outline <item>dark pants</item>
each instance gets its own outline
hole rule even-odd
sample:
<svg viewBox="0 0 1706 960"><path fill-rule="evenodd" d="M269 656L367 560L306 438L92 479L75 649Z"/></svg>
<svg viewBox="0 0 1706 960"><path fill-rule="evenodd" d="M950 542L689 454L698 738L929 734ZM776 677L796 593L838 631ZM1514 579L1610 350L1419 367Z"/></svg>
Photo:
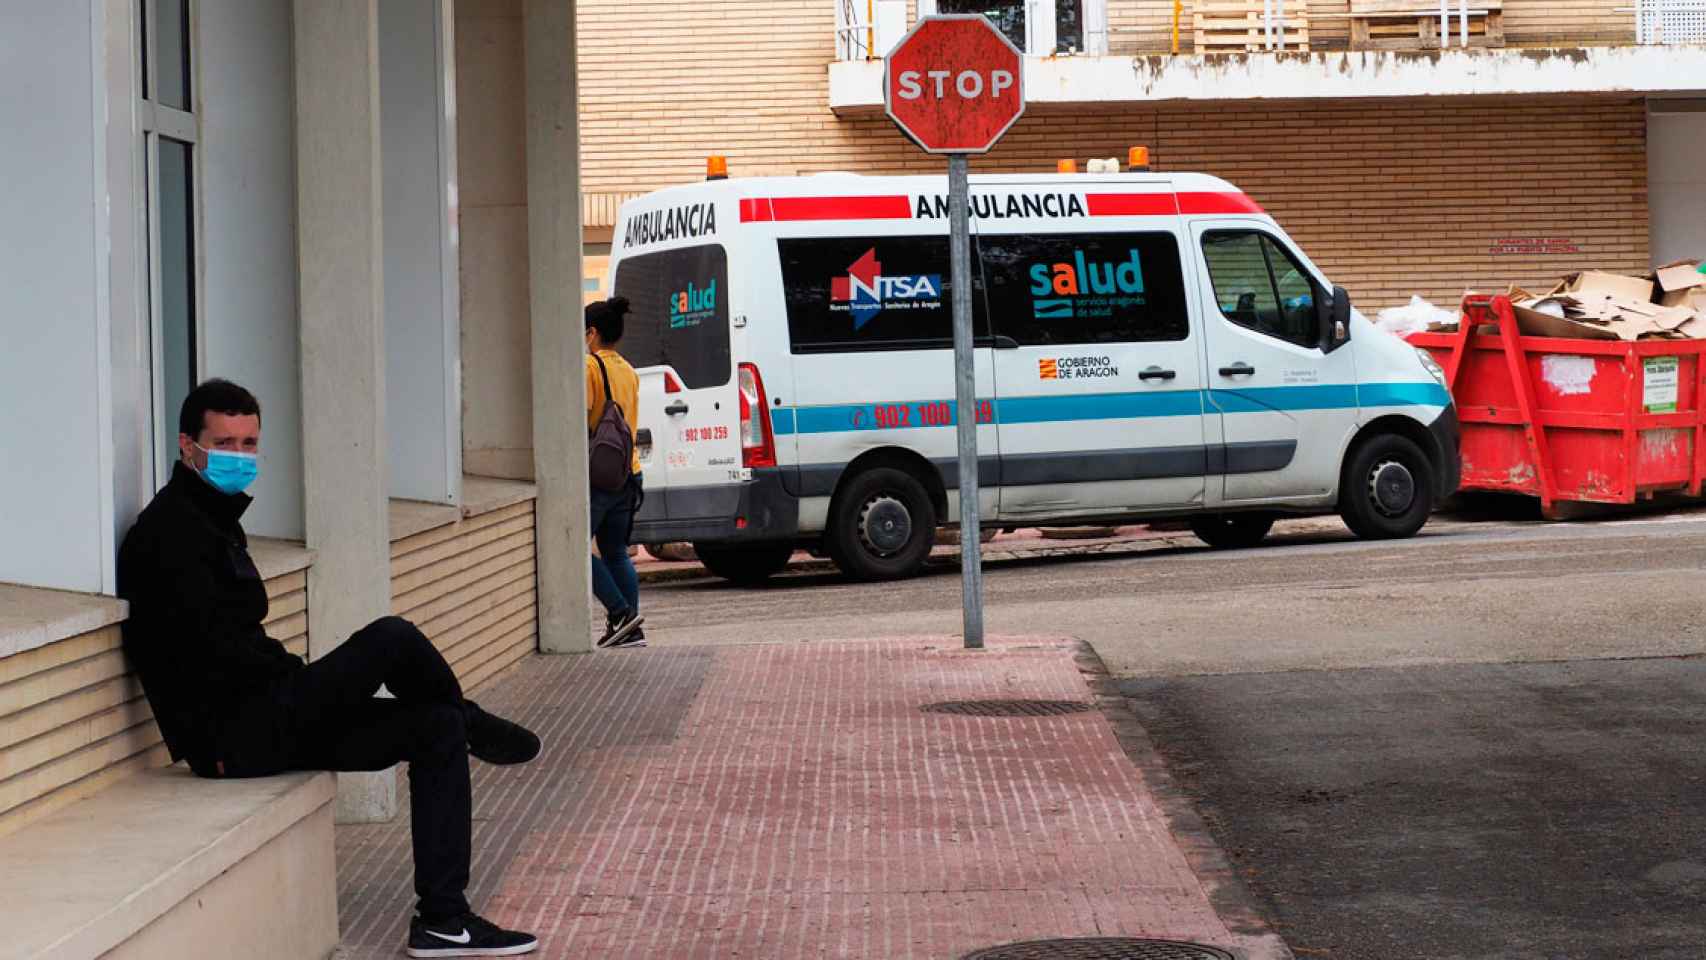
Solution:
<svg viewBox="0 0 1706 960"><path fill-rule="evenodd" d="M220 759L226 776L262 776L290 770L379 771L407 760L409 767L415 882L419 913L429 920L449 918L469 910L464 891L469 881L471 849L471 794L464 703L458 680L440 653L412 622L389 616L364 627L335 650L289 677L273 694L245 702L220 735ZM396 699L374 696L383 684Z"/></svg>
<svg viewBox="0 0 1706 960"><path fill-rule="evenodd" d="M592 584L595 595L610 615L639 610L639 590L637 572L627 552L638 503L643 496L642 480L636 473L622 490L611 492L594 489L590 491L590 528L598 549L598 555L591 558Z"/></svg>

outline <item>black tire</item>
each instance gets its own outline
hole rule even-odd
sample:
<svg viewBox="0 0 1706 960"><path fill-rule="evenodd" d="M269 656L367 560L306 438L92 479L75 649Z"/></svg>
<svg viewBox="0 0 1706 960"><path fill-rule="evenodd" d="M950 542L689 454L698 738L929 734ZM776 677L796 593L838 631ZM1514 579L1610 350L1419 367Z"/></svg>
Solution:
<svg viewBox="0 0 1706 960"><path fill-rule="evenodd" d="M793 543L782 542L776 543L734 544L694 543L694 550L699 560L711 574L739 585L750 586L762 583L786 567L794 551Z"/></svg>
<svg viewBox="0 0 1706 960"><path fill-rule="evenodd" d="M1424 525L1433 510L1436 484L1433 465L1421 448L1411 440L1395 434L1378 434L1363 440L1352 450L1345 463L1341 480L1340 514L1350 530L1362 539L1400 539L1412 536Z"/></svg>
<svg viewBox="0 0 1706 960"><path fill-rule="evenodd" d="M834 562L849 578L861 581L893 580L912 576L922 568L934 543L937 524L937 512L923 484L909 472L890 467L877 467L863 471L849 480L838 494L832 507L824 542Z"/></svg>
<svg viewBox="0 0 1706 960"><path fill-rule="evenodd" d="M1267 536L1275 521L1273 515L1257 513L1234 513L1193 516L1190 520L1191 532L1210 547L1217 549L1242 549L1256 546Z"/></svg>

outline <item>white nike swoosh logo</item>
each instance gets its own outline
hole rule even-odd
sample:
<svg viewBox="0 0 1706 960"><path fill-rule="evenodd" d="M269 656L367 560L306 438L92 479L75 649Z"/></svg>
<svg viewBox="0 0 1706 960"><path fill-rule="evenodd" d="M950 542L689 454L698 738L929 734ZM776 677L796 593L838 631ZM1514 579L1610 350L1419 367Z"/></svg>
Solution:
<svg viewBox="0 0 1706 960"><path fill-rule="evenodd" d="M464 928L460 935L454 936L449 935L430 930L425 930L428 934L451 943L462 945L468 945L471 941L471 934Z"/></svg>

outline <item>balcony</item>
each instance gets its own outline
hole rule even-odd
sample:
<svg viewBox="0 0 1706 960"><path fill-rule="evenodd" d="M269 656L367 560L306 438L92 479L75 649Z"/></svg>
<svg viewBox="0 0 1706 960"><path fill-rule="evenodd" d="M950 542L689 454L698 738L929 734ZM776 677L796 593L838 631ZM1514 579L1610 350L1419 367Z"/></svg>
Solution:
<svg viewBox="0 0 1706 960"><path fill-rule="evenodd" d="M1636 7L1614 5L1629 0L1575 0L1569 3L1509 0L1195 0L1193 6L1148 0L917 0L919 13L989 7L997 23L1028 55L1027 102L1034 106L1077 107L1118 103L1264 99L1290 100L1485 95L1699 95L1706 91L1706 0L1635 0ZM829 68L829 104L838 115L866 114L883 110L881 57L908 29L906 0L837 0L836 60Z"/></svg>

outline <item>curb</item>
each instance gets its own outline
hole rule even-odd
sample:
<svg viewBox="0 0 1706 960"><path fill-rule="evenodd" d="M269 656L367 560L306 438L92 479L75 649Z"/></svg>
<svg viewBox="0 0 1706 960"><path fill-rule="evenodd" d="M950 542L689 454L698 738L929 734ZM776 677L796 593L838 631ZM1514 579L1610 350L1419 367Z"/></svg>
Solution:
<svg viewBox="0 0 1706 960"><path fill-rule="evenodd" d="M1000 563L1056 557L1110 555L1122 555L1183 546L1196 543L1195 537L1185 534L1148 537L1129 537L1093 542L1056 541L1032 547L985 550L983 556L985 563ZM715 578L701 565L684 563L648 570L644 564L636 569L641 584L675 583ZM837 573L838 569L830 559L793 560L779 575ZM940 548L926 562L927 567L958 567L960 560L960 550L953 548Z"/></svg>
<svg viewBox="0 0 1706 960"><path fill-rule="evenodd" d="M1254 898L1184 791L1178 786L1130 704L1092 644L1077 639L1073 656L1103 717L1107 720L1123 753L1139 772L1167 821L1167 825L1216 913L1232 934L1268 941L1263 953L1236 952L1249 960L1296 960L1295 955L1268 922Z"/></svg>

